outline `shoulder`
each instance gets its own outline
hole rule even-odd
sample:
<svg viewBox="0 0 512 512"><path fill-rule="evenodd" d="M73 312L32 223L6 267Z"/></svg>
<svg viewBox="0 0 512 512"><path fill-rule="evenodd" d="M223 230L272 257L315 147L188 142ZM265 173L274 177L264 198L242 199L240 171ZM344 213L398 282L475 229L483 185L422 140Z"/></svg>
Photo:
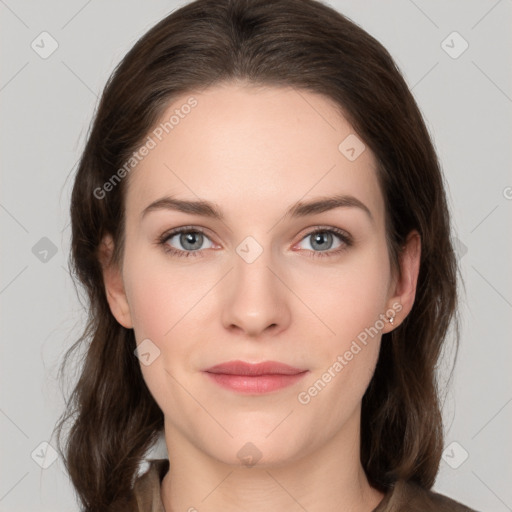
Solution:
<svg viewBox="0 0 512 512"><path fill-rule="evenodd" d="M382 501L373 512L479 512L461 503L446 496L424 488L410 481L400 480L388 491ZM160 491L160 487L162 480L169 468L169 459L154 459L147 461L143 469L135 480L133 487L133 494L134 500L132 508L124 509L136 512L164 512Z"/></svg>
<svg viewBox="0 0 512 512"><path fill-rule="evenodd" d="M146 461L145 467L145 471L139 473L139 475L135 480L133 487L134 498L137 506L134 510L137 512L164 512L163 506L161 501L160 486L162 480L169 468L169 459L153 459Z"/></svg>
<svg viewBox="0 0 512 512"><path fill-rule="evenodd" d="M389 491L374 512L477 512L477 511L465 505L446 496L424 488L412 482L402 480L395 483L394 487Z"/></svg>

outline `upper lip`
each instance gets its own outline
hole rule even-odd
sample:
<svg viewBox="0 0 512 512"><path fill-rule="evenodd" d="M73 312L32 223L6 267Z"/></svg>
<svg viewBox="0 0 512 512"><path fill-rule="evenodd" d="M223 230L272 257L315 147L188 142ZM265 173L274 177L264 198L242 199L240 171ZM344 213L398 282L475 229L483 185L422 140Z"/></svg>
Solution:
<svg viewBox="0 0 512 512"><path fill-rule="evenodd" d="M274 374L289 375L293 375L305 372L306 370L299 369L286 364L274 361L266 361L259 363L250 363L238 360L221 363L205 370L206 372L219 374L242 375L257 376Z"/></svg>

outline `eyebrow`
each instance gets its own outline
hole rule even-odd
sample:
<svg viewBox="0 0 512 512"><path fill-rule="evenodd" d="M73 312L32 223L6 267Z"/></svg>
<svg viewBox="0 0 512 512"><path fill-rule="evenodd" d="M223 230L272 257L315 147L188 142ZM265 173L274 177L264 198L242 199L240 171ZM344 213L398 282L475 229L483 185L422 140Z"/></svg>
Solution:
<svg viewBox="0 0 512 512"><path fill-rule="evenodd" d="M286 211L285 215L294 218L304 217L321 213L342 207L354 207L364 211L372 222L375 222L371 212L367 206L354 196L342 194L328 197L323 197L307 202L298 202L293 205ZM224 216L216 204L203 200L189 200L177 199L169 196L165 196L149 204L141 213L141 220L149 213L153 211L164 210L169 210L198 215L223 221Z"/></svg>

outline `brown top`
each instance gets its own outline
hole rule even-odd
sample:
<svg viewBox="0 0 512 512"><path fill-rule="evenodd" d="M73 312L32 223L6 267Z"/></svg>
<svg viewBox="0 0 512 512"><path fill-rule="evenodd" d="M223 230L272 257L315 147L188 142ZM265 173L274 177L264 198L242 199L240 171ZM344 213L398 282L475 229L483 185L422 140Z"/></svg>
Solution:
<svg viewBox="0 0 512 512"><path fill-rule="evenodd" d="M377 507L371 512L477 512L466 506L443 495L425 489L413 483L399 480L394 486L384 497ZM149 469L142 475L137 478L134 484L134 490L135 502L132 511L137 512L165 512L161 498L160 491L161 482L169 468L169 459L155 459L149 461Z"/></svg>

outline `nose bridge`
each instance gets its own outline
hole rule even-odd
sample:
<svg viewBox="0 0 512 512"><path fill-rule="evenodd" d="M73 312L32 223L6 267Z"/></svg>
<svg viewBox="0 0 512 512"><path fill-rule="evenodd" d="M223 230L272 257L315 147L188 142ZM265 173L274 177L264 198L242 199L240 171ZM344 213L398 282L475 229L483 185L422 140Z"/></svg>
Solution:
<svg viewBox="0 0 512 512"><path fill-rule="evenodd" d="M276 325L282 329L289 320L289 311L286 302L285 287L275 275L276 264L270 244L271 236L265 237L265 242L261 242L252 236L248 236L236 247L234 257L234 267L231 277L229 291L223 310L223 323L228 329L236 326L249 334L256 335L262 332L268 327Z"/></svg>
<svg viewBox="0 0 512 512"><path fill-rule="evenodd" d="M275 266L275 263L269 243L264 247L257 242L253 237L249 237L236 247L236 255L234 263L234 278L237 292L246 291L248 296L261 293L270 293L275 286L275 275L269 270Z"/></svg>

